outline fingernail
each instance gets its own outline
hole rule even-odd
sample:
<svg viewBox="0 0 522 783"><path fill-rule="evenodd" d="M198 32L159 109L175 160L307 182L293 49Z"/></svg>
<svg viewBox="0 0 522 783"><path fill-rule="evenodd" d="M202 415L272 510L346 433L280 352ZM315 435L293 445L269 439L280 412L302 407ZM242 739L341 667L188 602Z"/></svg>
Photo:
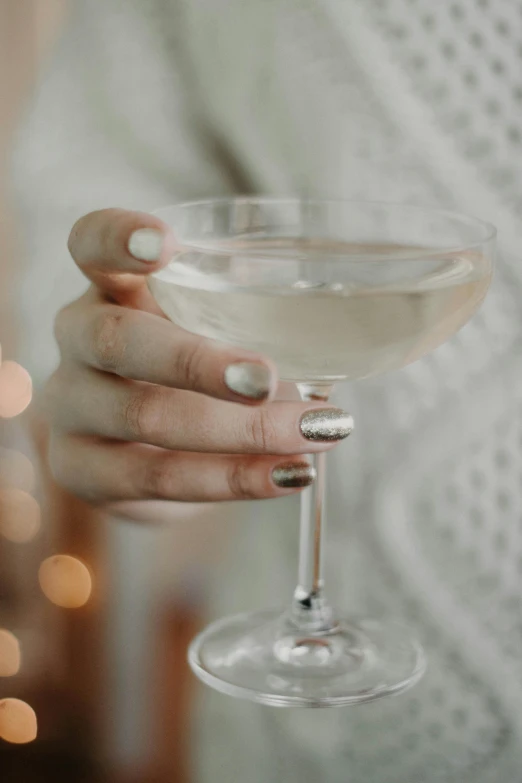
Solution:
<svg viewBox="0 0 522 783"><path fill-rule="evenodd" d="M143 228L135 231L131 234L128 243L128 250L136 259L149 262L154 262L159 260L164 242L164 236L162 232L156 229L148 228Z"/></svg>
<svg viewBox="0 0 522 783"><path fill-rule="evenodd" d="M313 483L316 477L316 471L314 467L305 461L300 462L295 462L283 463L275 467L272 472L272 480L279 488L291 488L306 487Z"/></svg>
<svg viewBox="0 0 522 783"><path fill-rule="evenodd" d="M258 400L262 400L268 397L270 390L271 373L267 367L261 364L249 362L241 362L229 365L225 370L224 377L225 384L230 390L239 395L251 399Z"/></svg>
<svg viewBox="0 0 522 783"><path fill-rule="evenodd" d="M314 441L335 441L343 439L350 435L353 429L353 419L351 415L342 409L332 408L327 408L323 409L317 409L307 412L301 417L300 424L301 432L305 438Z"/></svg>

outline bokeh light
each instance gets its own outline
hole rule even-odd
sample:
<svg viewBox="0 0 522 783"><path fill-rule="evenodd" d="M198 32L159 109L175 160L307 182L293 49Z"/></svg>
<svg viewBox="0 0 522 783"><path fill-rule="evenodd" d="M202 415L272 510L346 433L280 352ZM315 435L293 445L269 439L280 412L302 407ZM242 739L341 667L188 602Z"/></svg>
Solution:
<svg viewBox="0 0 522 783"><path fill-rule="evenodd" d="M9 631L0 628L0 677L8 677L15 676L18 672L20 668L21 660L20 646L17 638Z"/></svg>
<svg viewBox="0 0 522 783"><path fill-rule="evenodd" d="M15 487L29 492L33 491L35 484L35 471L33 465L26 455L14 450L0 447L0 488L5 487Z"/></svg>
<svg viewBox="0 0 522 783"><path fill-rule="evenodd" d="M7 418L11 418L18 415L24 411L32 400L32 382L29 373L20 365L16 362L8 360L0 364L0 417Z"/></svg>
<svg viewBox="0 0 522 783"><path fill-rule="evenodd" d="M13 698L6 698L0 701L0 738L10 743L21 744L32 742L37 737L37 720L35 712L30 705L23 701Z"/></svg>
<svg viewBox="0 0 522 783"><path fill-rule="evenodd" d="M25 543L34 538L40 527L41 515L38 503L32 496L23 490L12 487L0 488L0 534L9 541L16 543Z"/></svg>
<svg viewBox="0 0 522 783"><path fill-rule="evenodd" d="M91 594L92 588L92 581L90 573L85 564L73 556L60 554L52 556L43 561L39 570L39 579L41 588L46 597L55 605L65 608L79 608L86 604Z"/></svg>

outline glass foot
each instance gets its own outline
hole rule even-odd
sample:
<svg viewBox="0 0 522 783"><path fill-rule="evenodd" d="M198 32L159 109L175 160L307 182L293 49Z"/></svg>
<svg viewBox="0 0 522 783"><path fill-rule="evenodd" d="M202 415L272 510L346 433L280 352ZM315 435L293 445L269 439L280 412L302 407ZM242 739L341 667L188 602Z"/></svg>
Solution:
<svg viewBox="0 0 522 783"><path fill-rule="evenodd" d="M368 620L340 622L326 632L300 632L292 622L291 616L274 611L261 611L222 619L212 624L194 639L189 650L189 662L196 675L205 683L223 693L273 706L333 707L358 704L401 692L417 683L425 671L425 659L421 646L399 625Z"/></svg>

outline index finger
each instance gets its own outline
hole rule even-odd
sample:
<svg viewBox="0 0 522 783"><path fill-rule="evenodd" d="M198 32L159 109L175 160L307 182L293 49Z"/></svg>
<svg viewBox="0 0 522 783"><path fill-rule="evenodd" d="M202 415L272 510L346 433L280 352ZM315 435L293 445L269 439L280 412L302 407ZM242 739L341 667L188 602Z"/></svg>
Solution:
<svg viewBox="0 0 522 783"><path fill-rule="evenodd" d="M80 218L73 227L69 235L68 246L71 255L81 270L101 291L113 296L119 301L124 296L145 288L145 276L165 265L171 258L176 249L176 243L172 229L156 216L146 213L112 208L92 212Z"/></svg>

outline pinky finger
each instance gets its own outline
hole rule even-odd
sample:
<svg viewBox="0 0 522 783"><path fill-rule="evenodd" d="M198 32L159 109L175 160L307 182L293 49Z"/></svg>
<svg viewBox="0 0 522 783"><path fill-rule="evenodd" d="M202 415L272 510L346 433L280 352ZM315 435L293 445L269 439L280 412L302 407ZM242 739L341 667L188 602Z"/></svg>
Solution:
<svg viewBox="0 0 522 783"><path fill-rule="evenodd" d="M70 435L52 440L50 457L53 474L62 486L91 503L104 505L127 500L166 500L198 503L220 501L273 498L291 494L311 484L315 478L314 468L301 456L285 458L271 456L225 455L169 451L144 444L101 440Z"/></svg>

